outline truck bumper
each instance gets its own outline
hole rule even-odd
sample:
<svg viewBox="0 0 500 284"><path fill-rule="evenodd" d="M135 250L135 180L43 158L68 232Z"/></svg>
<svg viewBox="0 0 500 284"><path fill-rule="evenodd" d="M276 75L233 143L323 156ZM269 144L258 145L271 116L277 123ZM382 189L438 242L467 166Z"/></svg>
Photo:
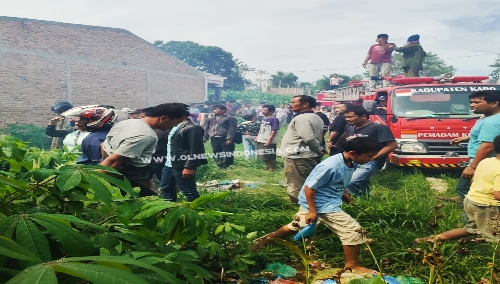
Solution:
<svg viewBox="0 0 500 284"><path fill-rule="evenodd" d="M449 157L442 155L412 155L390 154L389 159L390 163L403 167L430 168L441 168L445 169L456 168L462 168L466 167L470 159L467 155L462 155L455 157Z"/></svg>

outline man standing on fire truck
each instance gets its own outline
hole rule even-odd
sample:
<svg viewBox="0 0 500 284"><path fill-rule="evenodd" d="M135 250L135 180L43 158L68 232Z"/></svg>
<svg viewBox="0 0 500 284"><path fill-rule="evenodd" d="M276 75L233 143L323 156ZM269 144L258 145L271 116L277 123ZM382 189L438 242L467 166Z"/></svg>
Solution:
<svg viewBox="0 0 500 284"><path fill-rule="evenodd" d="M392 51L391 47L396 45L393 43L388 43L388 34L378 34L376 41L377 43L371 46L362 65L365 69L369 60L370 62L370 66L369 70L370 74L369 91L375 91L377 83L378 76L386 77L390 77L392 71L391 67L392 61ZM385 87L389 85L389 82L384 80L382 85Z"/></svg>
<svg viewBox="0 0 500 284"><path fill-rule="evenodd" d="M401 65L405 77L419 77L420 70L423 70L423 63L424 59L427 54L423 49L419 42L420 36L417 34L409 37L406 44L402 47L390 46L392 50L403 53L403 59Z"/></svg>

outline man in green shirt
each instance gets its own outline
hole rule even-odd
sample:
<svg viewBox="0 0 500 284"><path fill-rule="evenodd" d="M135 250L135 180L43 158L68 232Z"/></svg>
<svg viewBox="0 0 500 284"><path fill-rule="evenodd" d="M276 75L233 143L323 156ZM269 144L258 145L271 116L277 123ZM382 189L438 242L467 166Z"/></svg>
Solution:
<svg viewBox="0 0 500 284"><path fill-rule="evenodd" d="M404 72L404 77L419 77L419 71L423 69L423 63L425 56L427 56L426 52L423 49L419 42L420 36L417 34L409 37L406 44L401 47L396 47L395 45L391 45L390 48L395 51L403 53L403 58L401 66Z"/></svg>

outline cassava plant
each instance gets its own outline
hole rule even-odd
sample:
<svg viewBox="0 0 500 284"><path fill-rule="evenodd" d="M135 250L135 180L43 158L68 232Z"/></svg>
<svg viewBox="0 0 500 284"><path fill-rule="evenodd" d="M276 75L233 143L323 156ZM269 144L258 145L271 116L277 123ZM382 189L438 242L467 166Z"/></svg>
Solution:
<svg viewBox="0 0 500 284"><path fill-rule="evenodd" d="M115 177L119 173L108 167L79 165L73 164L76 155L57 150L45 151L28 147L19 140L6 136L0 136L0 278L9 283L113 283L203 283L217 279L222 264L226 274L244 276L251 262L249 240L242 234L245 227L224 222L226 213L209 208L210 204L222 201L229 193L203 196L192 202L174 203L156 197L138 198L138 188L132 188L129 182Z"/></svg>

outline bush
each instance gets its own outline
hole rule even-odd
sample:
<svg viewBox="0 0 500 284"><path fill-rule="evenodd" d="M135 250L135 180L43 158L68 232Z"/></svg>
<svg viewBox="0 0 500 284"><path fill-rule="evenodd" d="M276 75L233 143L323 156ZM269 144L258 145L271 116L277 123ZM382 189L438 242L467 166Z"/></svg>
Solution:
<svg viewBox="0 0 500 284"><path fill-rule="evenodd" d="M53 139L45 134L45 128L39 127L34 125L16 124L10 124L7 128L0 130L1 133L15 137L26 143L32 147L36 147L42 149L50 149L52 140Z"/></svg>

